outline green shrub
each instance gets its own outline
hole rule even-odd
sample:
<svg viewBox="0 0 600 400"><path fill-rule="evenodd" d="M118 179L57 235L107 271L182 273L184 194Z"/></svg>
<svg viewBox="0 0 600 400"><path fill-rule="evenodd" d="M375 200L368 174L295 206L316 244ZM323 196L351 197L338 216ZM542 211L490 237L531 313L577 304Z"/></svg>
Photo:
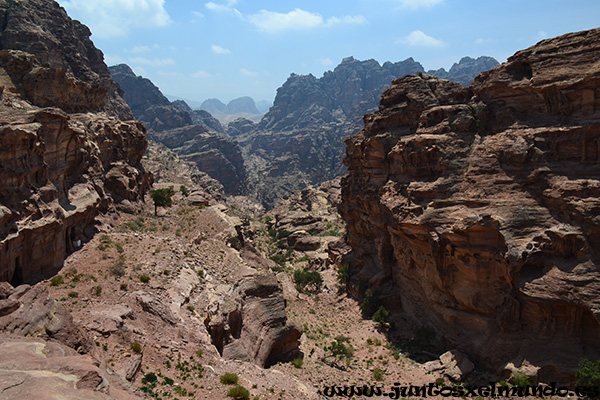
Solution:
<svg viewBox="0 0 600 400"><path fill-rule="evenodd" d="M530 384L528 375L523 371L517 371L511 379L512 382L515 386L520 387L528 387Z"/></svg>
<svg viewBox="0 0 600 400"><path fill-rule="evenodd" d="M136 342L132 343L131 343L130 347L132 348L130 349L136 353L141 353L142 351L142 347L140 343Z"/></svg>
<svg viewBox="0 0 600 400"><path fill-rule="evenodd" d="M318 291L321 287L323 280L321 274L317 271L312 271L307 268L302 269L304 270L295 270L293 277L297 289L302 292L307 291L307 290L313 292Z"/></svg>
<svg viewBox="0 0 600 400"><path fill-rule="evenodd" d="M384 306L380 306L378 310L374 313L372 319L380 325L381 325L385 324L388 320L390 315L390 313Z"/></svg>
<svg viewBox="0 0 600 400"><path fill-rule="evenodd" d="M595 386L600 387L600 360L594 362L588 359L585 359L580 361L578 370L575 373L576 380L578 386L585 386L590 387Z"/></svg>
<svg viewBox="0 0 600 400"><path fill-rule="evenodd" d="M226 373L220 377L220 381L222 384L231 385L237 384L239 379L237 374L233 373Z"/></svg>
<svg viewBox="0 0 600 400"><path fill-rule="evenodd" d="M98 285L91 288L91 293L97 296L100 296L102 292L102 286Z"/></svg>
<svg viewBox="0 0 600 400"><path fill-rule="evenodd" d="M73 298L77 298L79 294L78 292L74 291L68 293L68 297Z"/></svg>
<svg viewBox="0 0 600 400"><path fill-rule="evenodd" d="M155 215L157 215L157 207L170 207L172 204L172 197L175 193L173 186L168 187L170 188L165 188L153 190L150 191L151 199L152 197L155 207Z"/></svg>
<svg viewBox="0 0 600 400"><path fill-rule="evenodd" d="M142 378L142 383L145 384L153 384L157 382L157 376L153 373L151 372L147 374Z"/></svg>
<svg viewBox="0 0 600 400"><path fill-rule="evenodd" d="M292 359L291 364L296 368L302 368L303 364L303 359L301 358L297 358L293 360Z"/></svg>
<svg viewBox="0 0 600 400"><path fill-rule="evenodd" d="M148 283L150 281L150 277L147 275L140 275L139 278L142 283Z"/></svg>
<svg viewBox="0 0 600 400"><path fill-rule="evenodd" d="M250 394L248 390L243 387L238 385L232 388L228 391L227 396L230 397L235 400L249 400L250 398Z"/></svg>
<svg viewBox="0 0 600 400"><path fill-rule="evenodd" d="M191 194L190 193L188 189L185 185L181 185L180 188L180 192L181 192L183 196L187 197Z"/></svg>
<svg viewBox="0 0 600 400"><path fill-rule="evenodd" d="M335 357L339 359L346 359L347 363L353 356L354 349L350 343L350 338L343 336L337 336L330 346L325 348L325 350L330 352Z"/></svg>
<svg viewBox="0 0 600 400"><path fill-rule="evenodd" d="M373 315L378 309L381 306L380 293L371 289L367 289L364 293L363 300L360 305L361 310L366 317L372 317Z"/></svg>
<svg viewBox="0 0 600 400"><path fill-rule="evenodd" d="M56 275L50 279L50 285L52 286L56 286L60 285L64 283L64 277L60 275Z"/></svg>
<svg viewBox="0 0 600 400"><path fill-rule="evenodd" d="M118 259L109 269L110 273L115 276L117 277L121 277L125 275L125 257L121 254Z"/></svg>
<svg viewBox="0 0 600 400"><path fill-rule="evenodd" d="M349 266L348 264L344 264L338 269L337 276L337 280L339 285L338 288L338 294L341 294L347 291L348 289L350 275L349 272Z"/></svg>
<svg viewBox="0 0 600 400"><path fill-rule="evenodd" d="M385 371L379 368L375 368L372 374L373 378L378 381L382 381L385 374Z"/></svg>
<svg viewBox="0 0 600 400"><path fill-rule="evenodd" d="M137 218L124 224L127 228L133 231L143 231L145 228L145 221L143 217L137 217Z"/></svg>
<svg viewBox="0 0 600 400"><path fill-rule="evenodd" d="M120 290L127 291L128 289L128 284L126 283L122 283L120 286Z"/></svg>

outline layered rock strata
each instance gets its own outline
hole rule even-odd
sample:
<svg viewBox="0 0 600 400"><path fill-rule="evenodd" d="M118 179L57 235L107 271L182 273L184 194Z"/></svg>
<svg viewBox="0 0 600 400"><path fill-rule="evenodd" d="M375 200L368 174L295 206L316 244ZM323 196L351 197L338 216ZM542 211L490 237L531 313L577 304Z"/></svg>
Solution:
<svg viewBox="0 0 600 400"><path fill-rule="evenodd" d="M364 129L346 140L349 175L343 178L341 212L347 224L347 240L353 249L351 266L355 284L362 280L383 291L385 306L434 329L440 337L486 364L499 368L511 361L519 365L525 361L539 367L539 379L568 379L581 358L597 359L600 355L600 167L600 68L600 28L546 40L509 58L506 63L478 76L469 88L429 76L408 76L394 81L381 97L379 110L364 117Z"/></svg>
<svg viewBox="0 0 600 400"><path fill-rule="evenodd" d="M136 117L140 119L148 130L148 137L170 148L181 156L184 160L194 162L200 171L207 173L211 177L219 181L227 194L242 194L246 192L247 184L246 171L241 151L237 143L222 134L224 129L219 122L207 112L199 110L193 111L182 101L170 102L150 80L137 75L126 65L122 64L115 66L111 66L110 71L115 79L124 88L124 96L134 111Z"/></svg>
<svg viewBox="0 0 600 400"><path fill-rule="evenodd" d="M119 94L119 90L102 61L102 53L95 48L89 39L90 32L86 27L68 17L62 8L52 1L31 0L19 2L0 2L0 14L3 22L0 37L0 83L1 88L0 119L0 272L0 279L17 284L33 281L52 274L61 266L65 254L77 248L94 233L93 222L98 213L120 202L128 208L142 197L150 181L140 162L146 148L145 130L139 122L133 121L131 112Z"/></svg>
<svg viewBox="0 0 600 400"><path fill-rule="evenodd" d="M243 278L237 283L232 295L210 306L205 324L215 346L224 358L241 360L252 362L262 367L267 367L281 361L288 361L299 354L299 342L302 331L291 321L287 319L285 308L285 301L276 277L271 272L262 272Z"/></svg>

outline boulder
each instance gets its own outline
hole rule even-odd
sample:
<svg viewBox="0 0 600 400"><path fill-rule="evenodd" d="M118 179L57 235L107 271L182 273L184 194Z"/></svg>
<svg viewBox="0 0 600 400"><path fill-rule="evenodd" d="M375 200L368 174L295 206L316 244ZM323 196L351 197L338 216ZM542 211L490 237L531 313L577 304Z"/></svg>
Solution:
<svg viewBox="0 0 600 400"><path fill-rule="evenodd" d="M288 361L296 357L299 353L299 340L302 332L296 324L288 320L285 311L285 300L275 276L268 271L243 278L237 284L231 296L211 305L204 322L215 346L223 358L234 359L252 362L261 367L267 367L281 361Z"/></svg>

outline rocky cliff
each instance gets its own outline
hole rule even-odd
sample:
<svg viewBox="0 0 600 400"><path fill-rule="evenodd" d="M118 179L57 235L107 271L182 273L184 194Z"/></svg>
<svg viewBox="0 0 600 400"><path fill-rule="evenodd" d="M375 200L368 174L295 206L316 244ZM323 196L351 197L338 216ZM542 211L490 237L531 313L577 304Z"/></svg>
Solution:
<svg viewBox="0 0 600 400"><path fill-rule="evenodd" d="M222 184L227 194L241 194L246 192L247 182L246 172L241 150L236 142L227 138L222 134L224 129L218 121L204 110L192 111L186 103L182 101L170 102L150 80L135 75L133 71L125 64L109 67L114 79L123 87L125 100L130 104L135 114L148 130L148 137L171 148L181 156L183 160L195 162L199 170L205 172Z"/></svg>
<svg viewBox="0 0 600 400"><path fill-rule="evenodd" d="M463 57L458 63L454 63L448 72L444 68L428 71L428 74L437 76L439 78L450 80L461 84L467 86L472 82L474 78L484 71L491 69L499 64L497 60L491 57L486 56L482 56L475 59L468 57Z"/></svg>
<svg viewBox="0 0 600 400"><path fill-rule="evenodd" d="M133 121L131 111L120 96L120 89L110 76L102 56L89 39L90 31L78 22L70 19L62 8L52 1L42 0L0 1L0 15L2 30L0 36L0 80L2 100L0 106L0 268L0 279L18 284L52 274L61 266L65 254L78 247L94 233L93 222L98 213L120 202L122 207L133 209L133 203L141 199L150 180L140 163L146 147L145 130L139 122Z"/></svg>
<svg viewBox="0 0 600 400"><path fill-rule="evenodd" d="M469 88L429 76L409 76L396 80L382 95L378 111L364 116L364 129L346 140L349 175L343 179L341 213L347 224L347 242L352 246L351 269L355 283L362 281L381 290L385 305L401 315L434 329L442 340L465 351L489 366L501 367L510 362L518 366L527 362L537 367L540 379L562 379L569 376L582 358L597 359L600 355L600 220L597 215L600 208L600 82L600 28L546 40L509 58L505 64L480 74Z"/></svg>
<svg viewBox="0 0 600 400"><path fill-rule="evenodd" d="M422 65L411 58L401 62L380 64L374 60L360 61L348 56L332 71L328 71L320 79L310 75L292 74L278 91L274 104L249 137L239 138L246 154L251 184L258 199L269 208L284 194L311 185L316 185L345 173L342 163L344 149L342 139L361 129L361 116L376 109L380 95L393 79L409 74L424 72Z"/></svg>

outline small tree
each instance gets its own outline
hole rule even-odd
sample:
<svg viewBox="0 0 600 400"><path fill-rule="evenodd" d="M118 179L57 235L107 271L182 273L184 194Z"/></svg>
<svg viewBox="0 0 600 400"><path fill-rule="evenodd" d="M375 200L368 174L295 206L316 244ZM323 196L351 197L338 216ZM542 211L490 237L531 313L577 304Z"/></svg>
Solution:
<svg viewBox="0 0 600 400"><path fill-rule="evenodd" d="M172 204L172 197L175 193L173 186L169 186L171 187L161 189L151 190L150 193L155 205L155 217L157 214L157 209L160 205L160 207L170 207Z"/></svg>

